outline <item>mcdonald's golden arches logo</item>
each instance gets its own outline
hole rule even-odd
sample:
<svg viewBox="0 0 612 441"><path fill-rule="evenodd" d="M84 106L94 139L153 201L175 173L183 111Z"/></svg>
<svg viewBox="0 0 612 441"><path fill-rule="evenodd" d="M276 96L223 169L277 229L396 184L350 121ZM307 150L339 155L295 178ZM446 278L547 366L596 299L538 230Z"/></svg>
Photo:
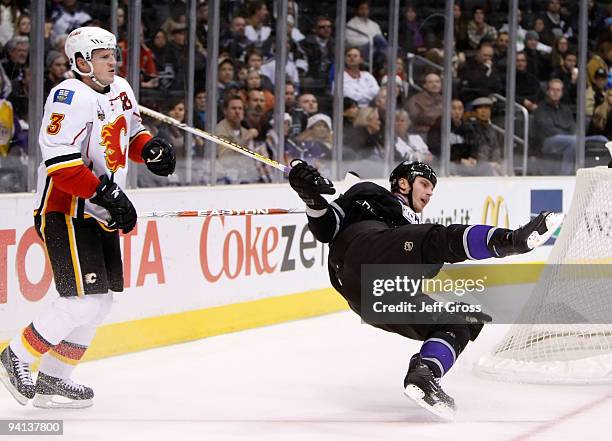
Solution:
<svg viewBox="0 0 612 441"><path fill-rule="evenodd" d="M496 226L505 228L509 228L509 215L507 205L503 197L498 195L495 201L491 196L487 196L484 203L482 214L482 223L484 224Z"/></svg>

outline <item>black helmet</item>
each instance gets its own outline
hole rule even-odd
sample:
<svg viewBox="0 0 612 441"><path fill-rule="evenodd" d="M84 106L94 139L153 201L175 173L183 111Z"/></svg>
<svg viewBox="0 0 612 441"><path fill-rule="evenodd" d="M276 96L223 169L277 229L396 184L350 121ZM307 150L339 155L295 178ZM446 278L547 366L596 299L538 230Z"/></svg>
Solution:
<svg viewBox="0 0 612 441"><path fill-rule="evenodd" d="M416 161L402 161L391 173L389 179L391 186L391 191L396 191L398 188L398 182L400 178L405 178L412 185L417 176L421 176L431 182L434 187L436 186L437 180L436 174L432 167L424 163Z"/></svg>

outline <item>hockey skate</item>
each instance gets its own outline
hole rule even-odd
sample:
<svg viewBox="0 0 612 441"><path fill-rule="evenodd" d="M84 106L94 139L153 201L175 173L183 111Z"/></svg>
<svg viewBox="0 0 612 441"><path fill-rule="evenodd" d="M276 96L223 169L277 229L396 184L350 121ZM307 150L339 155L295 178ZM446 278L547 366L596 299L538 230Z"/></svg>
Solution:
<svg viewBox="0 0 612 441"><path fill-rule="evenodd" d="M420 354L411 360L408 372L404 381L404 393L419 405L434 414L446 420L453 420L455 413L455 404L453 398L446 394L442 389L439 383L439 378L435 377L430 368L422 362Z"/></svg>
<svg viewBox="0 0 612 441"><path fill-rule="evenodd" d="M19 358L14 354L10 347L6 347L0 355L0 380L19 403L25 406L29 399L34 398L35 392L35 388L31 373L30 368L28 363L21 362Z"/></svg>
<svg viewBox="0 0 612 441"><path fill-rule="evenodd" d="M69 379L62 379L50 376L39 371L35 389L36 394L33 401L33 406L40 408L85 408L93 405L93 398L94 394L91 388L75 383Z"/></svg>

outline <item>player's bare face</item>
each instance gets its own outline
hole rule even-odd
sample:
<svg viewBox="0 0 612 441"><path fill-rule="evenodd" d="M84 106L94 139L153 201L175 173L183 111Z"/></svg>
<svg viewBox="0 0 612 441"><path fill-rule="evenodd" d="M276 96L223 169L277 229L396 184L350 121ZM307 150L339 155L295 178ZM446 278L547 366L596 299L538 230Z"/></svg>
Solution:
<svg viewBox="0 0 612 441"><path fill-rule="evenodd" d="M95 78L101 83L105 85L109 85L113 82L116 69L116 64L115 51L110 49L100 49L93 52L91 61L93 68Z"/></svg>
<svg viewBox="0 0 612 441"><path fill-rule="evenodd" d="M420 176L417 176L412 186L412 201L415 212L421 213L427 204L428 204L433 193L433 184L427 179Z"/></svg>

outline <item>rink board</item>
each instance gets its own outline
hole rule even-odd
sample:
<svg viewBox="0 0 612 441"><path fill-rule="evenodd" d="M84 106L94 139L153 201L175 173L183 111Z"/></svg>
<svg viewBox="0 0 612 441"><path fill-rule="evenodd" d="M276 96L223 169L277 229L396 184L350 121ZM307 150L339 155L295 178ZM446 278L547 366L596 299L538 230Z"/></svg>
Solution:
<svg viewBox="0 0 612 441"><path fill-rule="evenodd" d="M114 306L88 354L90 359L159 346L346 309L346 302L329 287L326 263L327 245L316 242L307 227L305 214L191 218L140 218L137 229L122 238L126 291L115 295ZM574 178L482 178L440 179L435 195L425 213L425 221L441 223L484 223L513 228L528 221L532 213L547 209L568 211L575 182ZM29 194L0 195L0 342L5 341L34 318L43 306L57 297L44 251L32 227L33 196ZM138 211L259 208L270 207L301 207L301 202L287 184L267 185L135 190L128 192ZM544 261L551 247L544 247L536 252L513 259L522 262Z"/></svg>

